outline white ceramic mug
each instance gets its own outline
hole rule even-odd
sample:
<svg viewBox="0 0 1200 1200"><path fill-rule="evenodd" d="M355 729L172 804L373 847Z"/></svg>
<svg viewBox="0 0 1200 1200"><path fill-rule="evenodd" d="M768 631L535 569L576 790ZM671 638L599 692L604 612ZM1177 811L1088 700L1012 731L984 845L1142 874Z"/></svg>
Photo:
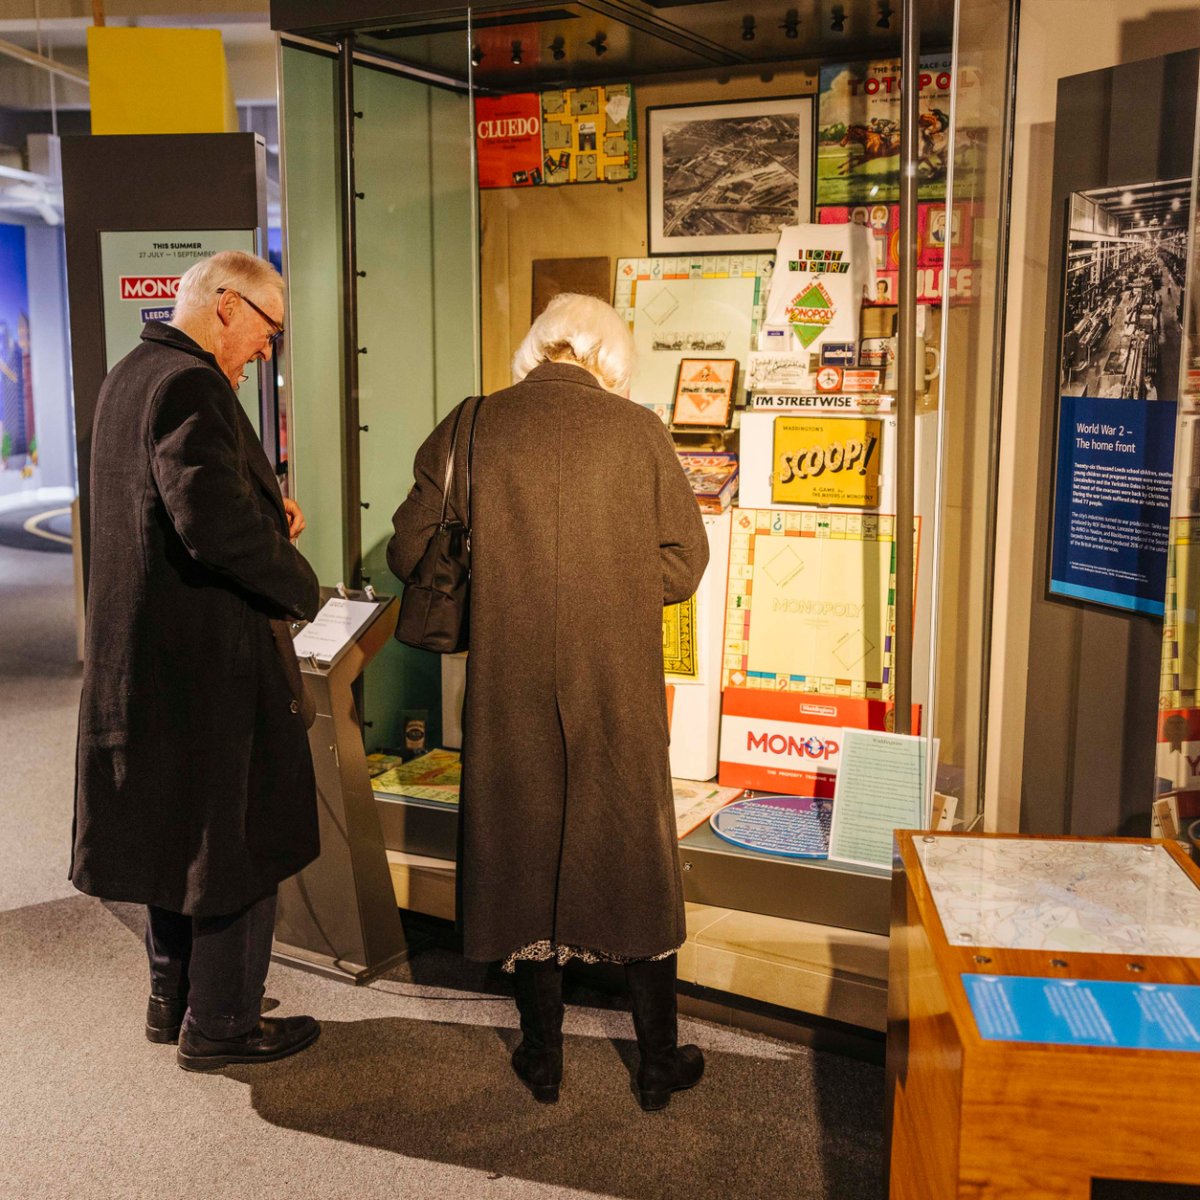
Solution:
<svg viewBox="0 0 1200 1200"><path fill-rule="evenodd" d="M923 378L924 386L921 390L928 390L928 386L940 372L941 364L941 355L939 347L928 342L922 337L918 337L915 344L916 348L916 357L919 371L923 371Z"/></svg>
<svg viewBox="0 0 1200 1200"><path fill-rule="evenodd" d="M884 388L893 390L897 387L896 338L863 339L860 346L860 366L882 370L884 374ZM923 364L922 391L937 377L941 367L941 356L939 347L925 341L924 337L917 337L915 344L917 362Z"/></svg>

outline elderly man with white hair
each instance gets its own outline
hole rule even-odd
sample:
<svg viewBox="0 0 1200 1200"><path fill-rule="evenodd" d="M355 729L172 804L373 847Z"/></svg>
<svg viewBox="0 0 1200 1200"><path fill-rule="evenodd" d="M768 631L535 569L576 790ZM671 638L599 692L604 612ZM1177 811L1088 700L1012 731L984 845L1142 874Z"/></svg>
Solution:
<svg viewBox="0 0 1200 1200"><path fill-rule="evenodd" d="M178 1043L177 1062L190 1071L279 1059L315 1041L320 1028L311 1017L264 1018L259 1015L272 938L277 884L318 854L315 784L306 728L312 717L285 622L314 616L319 600L317 577L293 544L305 524L298 505L286 499L235 392L250 362L269 360L283 329L282 279L268 262L240 252L221 252L193 266L181 279L173 321L147 323L138 346L112 369L101 388L93 429L86 645L78 740L72 882L88 895L146 904L150 987L145 1034L154 1043Z"/></svg>
<svg viewBox="0 0 1200 1200"><path fill-rule="evenodd" d="M700 512L665 427L653 413L627 399L633 362L632 336L615 310L598 299L570 294L557 296L533 325L513 360L514 386L488 396L478 405L473 451L459 437L456 479L463 479L470 459L471 587L460 824L459 915L468 958L501 961L513 972L523 1037L512 1066L539 1101L556 1101L562 1076L562 966L570 959L624 963L641 1055L635 1086L644 1109L662 1108L673 1092L697 1083L705 1065L698 1047L676 1045L676 952L686 937L669 765L662 643L662 608L692 595L707 564L708 544ZM446 459L461 410L460 405L417 451L414 487L395 515L388 564L402 580L410 579L440 519ZM451 508L465 519L463 493L452 485Z"/></svg>

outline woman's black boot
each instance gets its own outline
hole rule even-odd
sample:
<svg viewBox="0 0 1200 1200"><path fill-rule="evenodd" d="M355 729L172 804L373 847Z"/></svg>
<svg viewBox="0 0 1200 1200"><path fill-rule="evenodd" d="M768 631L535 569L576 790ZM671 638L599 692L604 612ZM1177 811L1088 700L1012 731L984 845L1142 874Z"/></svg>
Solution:
<svg viewBox="0 0 1200 1200"><path fill-rule="evenodd" d="M538 961L519 961L515 965L515 991L523 1039L512 1055L512 1067L537 1100L544 1103L555 1103L558 1099L563 1070L562 1047L562 1025L564 1009L562 999L562 970L554 960Z"/></svg>
<svg viewBox="0 0 1200 1200"><path fill-rule="evenodd" d="M676 954L663 959L638 961L626 964L625 969L640 1057L636 1080L639 1101L645 1112L666 1108L672 1092L689 1088L698 1083L704 1073L704 1058L700 1048L694 1045L677 1046Z"/></svg>

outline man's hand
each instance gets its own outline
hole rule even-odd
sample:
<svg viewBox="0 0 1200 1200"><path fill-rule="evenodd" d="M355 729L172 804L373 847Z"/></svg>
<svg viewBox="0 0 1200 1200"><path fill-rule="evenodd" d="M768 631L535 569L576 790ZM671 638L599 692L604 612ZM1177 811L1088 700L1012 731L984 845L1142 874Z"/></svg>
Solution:
<svg viewBox="0 0 1200 1200"><path fill-rule="evenodd" d="M300 507L295 501L289 498L284 498L283 503L288 522L290 542L294 543L306 527L306 522Z"/></svg>

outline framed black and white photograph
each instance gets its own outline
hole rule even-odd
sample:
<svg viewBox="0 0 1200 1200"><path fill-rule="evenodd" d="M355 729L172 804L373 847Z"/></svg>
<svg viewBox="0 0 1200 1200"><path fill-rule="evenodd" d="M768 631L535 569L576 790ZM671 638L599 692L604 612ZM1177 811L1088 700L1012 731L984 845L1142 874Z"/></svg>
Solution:
<svg viewBox="0 0 1200 1200"><path fill-rule="evenodd" d="M733 253L774 250L780 227L812 220L812 179L813 97L806 96L649 108L647 112L649 247L650 254Z"/></svg>

